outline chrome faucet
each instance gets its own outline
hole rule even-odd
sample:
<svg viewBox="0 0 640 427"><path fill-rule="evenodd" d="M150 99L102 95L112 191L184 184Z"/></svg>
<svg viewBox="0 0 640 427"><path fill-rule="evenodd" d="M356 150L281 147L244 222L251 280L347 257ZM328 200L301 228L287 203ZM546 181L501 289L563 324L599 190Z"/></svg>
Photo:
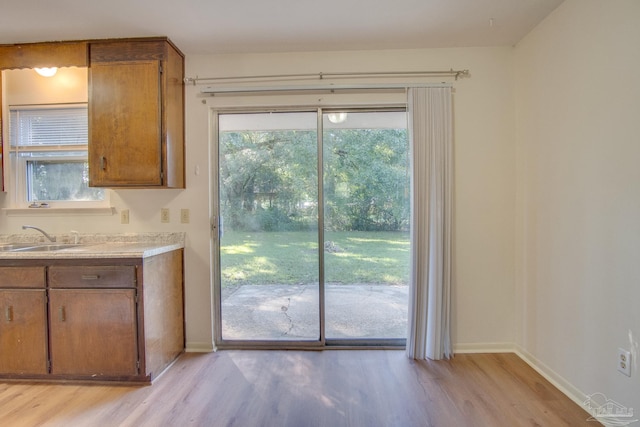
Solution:
<svg viewBox="0 0 640 427"><path fill-rule="evenodd" d="M23 225L22 228L23 230L28 229L32 229L36 230L40 232L51 242L56 242L56 237L53 237L51 236L43 230L37 227L28 225Z"/></svg>

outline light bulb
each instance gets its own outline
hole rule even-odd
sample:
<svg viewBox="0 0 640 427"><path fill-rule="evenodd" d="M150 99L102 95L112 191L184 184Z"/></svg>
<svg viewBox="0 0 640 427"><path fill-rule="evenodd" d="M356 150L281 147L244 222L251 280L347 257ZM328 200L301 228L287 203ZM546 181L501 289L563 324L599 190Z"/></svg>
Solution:
<svg viewBox="0 0 640 427"><path fill-rule="evenodd" d="M44 77L50 77L54 76L57 72L57 67L46 67L44 68L35 68L35 71L40 75Z"/></svg>
<svg viewBox="0 0 640 427"><path fill-rule="evenodd" d="M347 118L347 113L345 112L341 112L337 113L328 113L327 116L328 120L332 123L336 124L344 122Z"/></svg>

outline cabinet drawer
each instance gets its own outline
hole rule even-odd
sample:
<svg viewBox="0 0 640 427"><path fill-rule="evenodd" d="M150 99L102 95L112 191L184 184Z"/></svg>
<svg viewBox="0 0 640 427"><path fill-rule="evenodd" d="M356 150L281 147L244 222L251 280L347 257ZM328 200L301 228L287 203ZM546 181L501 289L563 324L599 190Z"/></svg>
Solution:
<svg viewBox="0 0 640 427"><path fill-rule="evenodd" d="M136 266L51 266L49 269L49 288L132 288L136 286Z"/></svg>
<svg viewBox="0 0 640 427"><path fill-rule="evenodd" d="M0 267L0 288L45 288L45 266L35 266L33 267Z"/></svg>

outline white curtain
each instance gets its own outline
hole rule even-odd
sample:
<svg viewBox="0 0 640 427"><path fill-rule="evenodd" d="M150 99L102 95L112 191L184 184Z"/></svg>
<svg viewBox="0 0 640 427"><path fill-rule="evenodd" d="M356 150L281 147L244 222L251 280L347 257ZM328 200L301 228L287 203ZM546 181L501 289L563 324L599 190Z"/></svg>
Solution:
<svg viewBox="0 0 640 427"><path fill-rule="evenodd" d="M451 260L453 163L452 156L453 132L451 87L430 87L426 88L412 88L408 90L409 131L412 150L412 179L411 203L412 209L411 248L412 260L409 297L409 327L406 349L408 357L416 359L435 359L450 358L452 354L450 332L451 302Z"/></svg>

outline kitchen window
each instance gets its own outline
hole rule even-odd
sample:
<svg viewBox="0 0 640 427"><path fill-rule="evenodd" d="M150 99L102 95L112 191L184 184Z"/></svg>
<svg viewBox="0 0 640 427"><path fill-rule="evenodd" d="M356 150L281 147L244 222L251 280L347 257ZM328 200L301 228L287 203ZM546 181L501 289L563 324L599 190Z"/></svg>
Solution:
<svg viewBox="0 0 640 427"><path fill-rule="evenodd" d="M103 206L105 198L104 189L89 187L87 154L88 138L87 104L62 104L64 105L28 106L10 107L9 151L16 207L43 207L47 206L58 207Z"/></svg>

